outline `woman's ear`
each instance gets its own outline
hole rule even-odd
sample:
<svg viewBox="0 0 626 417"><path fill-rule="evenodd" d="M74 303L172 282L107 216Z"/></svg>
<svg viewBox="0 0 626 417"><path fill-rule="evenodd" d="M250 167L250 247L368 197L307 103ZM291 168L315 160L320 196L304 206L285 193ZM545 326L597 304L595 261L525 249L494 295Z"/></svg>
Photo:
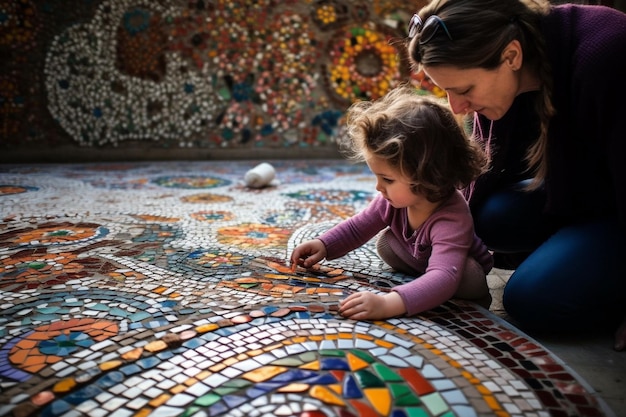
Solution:
<svg viewBox="0 0 626 417"><path fill-rule="evenodd" d="M502 53L502 62L507 65L514 71L518 70L522 67L523 61L523 51L520 42L517 40L512 40L505 48Z"/></svg>

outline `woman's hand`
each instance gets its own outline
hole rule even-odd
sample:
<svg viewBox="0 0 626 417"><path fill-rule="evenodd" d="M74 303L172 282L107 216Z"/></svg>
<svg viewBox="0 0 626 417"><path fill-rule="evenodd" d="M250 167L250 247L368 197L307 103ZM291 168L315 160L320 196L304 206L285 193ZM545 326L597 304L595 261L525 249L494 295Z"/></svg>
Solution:
<svg viewBox="0 0 626 417"><path fill-rule="evenodd" d="M322 241L318 239L313 239L297 246L292 253L290 258L292 269L295 269L295 265L300 265L305 268L309 268L325 258L327 254L326 248Z"/></svg>
<svg viewBox="0 0 626 417"><path fill-rule="evenodd" d="M367 291L353 293L340 302L339 314L346 318L358 320L380 320L402 315L406 313L406 309L403 300L397 292L393 291L384 295L380 295Z"/></svg>

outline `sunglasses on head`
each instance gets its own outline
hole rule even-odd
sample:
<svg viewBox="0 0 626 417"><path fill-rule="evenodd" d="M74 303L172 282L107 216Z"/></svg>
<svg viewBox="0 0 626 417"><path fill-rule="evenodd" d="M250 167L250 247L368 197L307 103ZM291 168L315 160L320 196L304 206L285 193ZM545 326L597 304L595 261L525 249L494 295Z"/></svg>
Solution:
<svg viewBox="0 0 626 417"><path fill-rule="evenodd" d="M414 14L409 23L408 30L408 35L410 39L414 38L418 34L420 35L419 44L425 44L433 38L437 32L439 28L443 29L448 38L452 41L453 39L444 21L438 15L430 15L424 23L418 14Z"/></svg>

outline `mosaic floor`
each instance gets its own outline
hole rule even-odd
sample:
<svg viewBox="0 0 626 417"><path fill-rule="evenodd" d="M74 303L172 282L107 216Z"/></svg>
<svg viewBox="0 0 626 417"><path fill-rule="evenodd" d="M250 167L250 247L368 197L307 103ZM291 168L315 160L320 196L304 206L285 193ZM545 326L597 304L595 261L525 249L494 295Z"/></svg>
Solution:
<svg viewBox="0 0 626 417"><path fill-rule="evenodd" d="M374 179L365 166L338 161L273 161L279 184L254 191L243 186L243 176L256 162L184 162L0 166L0 416L90 417L249 416L347 417L504 416L612 416L587 383L548 350L489 311L457 300L416 317L372 322L347 321L336 314L338 301L354 290L384 291L411 278L391 272L376 256L371 243L345 257L309 270L299 269L294 272L284 263L293 246L360 210L374 195Z"/></svg>

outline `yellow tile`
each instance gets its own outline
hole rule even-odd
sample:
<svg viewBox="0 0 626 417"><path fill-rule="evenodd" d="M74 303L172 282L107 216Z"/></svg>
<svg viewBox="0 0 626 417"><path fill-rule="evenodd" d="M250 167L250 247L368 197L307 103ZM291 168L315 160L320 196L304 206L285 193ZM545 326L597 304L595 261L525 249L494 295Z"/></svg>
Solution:
<svg viewBox="0 0 626 417"><path fill-rule="evenodd" d="M363 390L365 395L369 401L378 412L379 413L384 416L389 415L391 408L392 401L390 393L387 388L367 388Z"/></svg>
<svg viewBox="0 0 626 417"><path fill-rule="evenodd" d="M271 345L266 347L262 349L267 352L272 351L276 349L279 349L283 347L283 345L282 343L279 343Z"/></svg>
<svg viewBox="0 0 626 417"><path fill-rule="evenodd" d="M196 375L196 378L200 381L201 381L207 378L213 374L212 372L205 370Z"/></svg>
<svg viewBox="0 0 626 417"><path fill-rule="evenodd" d="M75 378L68 378L58 382L53 386L52 391L56 393L64 393L68 392L72 389L77 385L75 380L73 379Z"/></svg>
<svg viewBox="0 0 626 417"><path fill-rule="evenodd" d="M109 370L117 368L123 364L123 362L119 360L114 360L110 361L104 362L100 364L99 365L100 370L105 371L109 371Z"/></svg>
<svg viewBox="0 0 626 417"><path fill-rule="evenodd" d="M170 399L172 397L168 394L164 393L150 401L148 404L152 407L156 407L155 408L160 406Z"/></svg>
<svg viewBox="0 0 626 417"><path fill-rule="evenodd" d="M340 396L343 396L342 386L339 384L331 384L327 386L334 392Z"/></svg>
<svg viewBox="0 0 626 417"><path fill-rule="evenodd" d="M231 366L239 362L241 362L237 359L232 357L230 358L228 358L223 361L223 364L228 367L229 366Z"/></svg>
<svg viewBox="0 0 626 417"><path fill-rule="evenodd" d="M145 409L145 408L140 410L133 415L133 417L146 417L154 410L150 409Z"/></svg>
<svg viewBox="0 0 626 417"><path fill-rule="evenodd" d="M300 393L304 392L309 389L310 385L309 384L297 383L293 383L286 386L282 387L277 390L277 392L288 393Z"/></svg>
<svg viewBox="0 0 626 417"><path fill-rule="evenodd" d="M486 394L483 398L487 404L492 410L496 411L501 410L501 407L496 398L492 396L487 396Z"/></svg>
<svg viewBox="0 0 626 417"><path fill-rule="evenodd" d="M306 364L304 364L299 367L301 369L318 370L320 369L320 365L319 361L315 360L317 361L313 361Z"/></svg>
<svg viewBox="0 0 626 417"><path fill-rule="evenodd" d="M141 346L130 351L126 352L121 355L122 358L126 360L132 360L132 361L136 360L140 358L144 350Z"/></svg>
<svg viewBox="0 0 626 417"><path fill-rule="evenodd" d="M184 385L180 384L173 387L169 390L171 394L178 394L187 390L188 387Z"/></svg>
<svg viewBox="0 0 626 417"><path fill-rule="evenodd" d="M350 366L351 371L354 372L367 367L369 366L368 362L367 362L359 357L351 353L347 353L347 359Z"/></svg>
<svg viewBox="0 0 626 417"><path fill-rule="evenodd" d="M223 363L219 363L209 368L213 373L217 373L224 369L227 366Z"/></svg>
<svg viewBox="0 0 626 417"><path fill-rule="evenodd" d="M247 379L253 382L262 382L267 380L275 376L285 372L287 368L279 366L265 366L249 372L243 375L243 378Z"/></svg>
<svg viewBox="0 0 626 417"><path fill-rule="evenodd" d="M374 342L378 345L387 348L391 348L395 347L395 345L389 342L382 340L378 339Z"/></svg>
<svg viewBox="0 0 626 417"><path fill-rule="evenodd" d="M147 344L144 349L149 352L158 352L164 350L168 348L168 346L164 341L160 340L156 340Z"/></svg>
<svg viewBox="0 0 626 417"><path fill-rule="evenodd" d="M195 330L199 333L206 333L217 329L220 327L216 324L214 323L210 323L208 324L202 325L195 328Z"/></svg>
<svg viewBox="0 0 626 417"><path fill-rule="evenodd" d="M194 378L196 377L191 377L184 381L183 384L189 387L193 385L198 382L198 379Z"/></svg>

